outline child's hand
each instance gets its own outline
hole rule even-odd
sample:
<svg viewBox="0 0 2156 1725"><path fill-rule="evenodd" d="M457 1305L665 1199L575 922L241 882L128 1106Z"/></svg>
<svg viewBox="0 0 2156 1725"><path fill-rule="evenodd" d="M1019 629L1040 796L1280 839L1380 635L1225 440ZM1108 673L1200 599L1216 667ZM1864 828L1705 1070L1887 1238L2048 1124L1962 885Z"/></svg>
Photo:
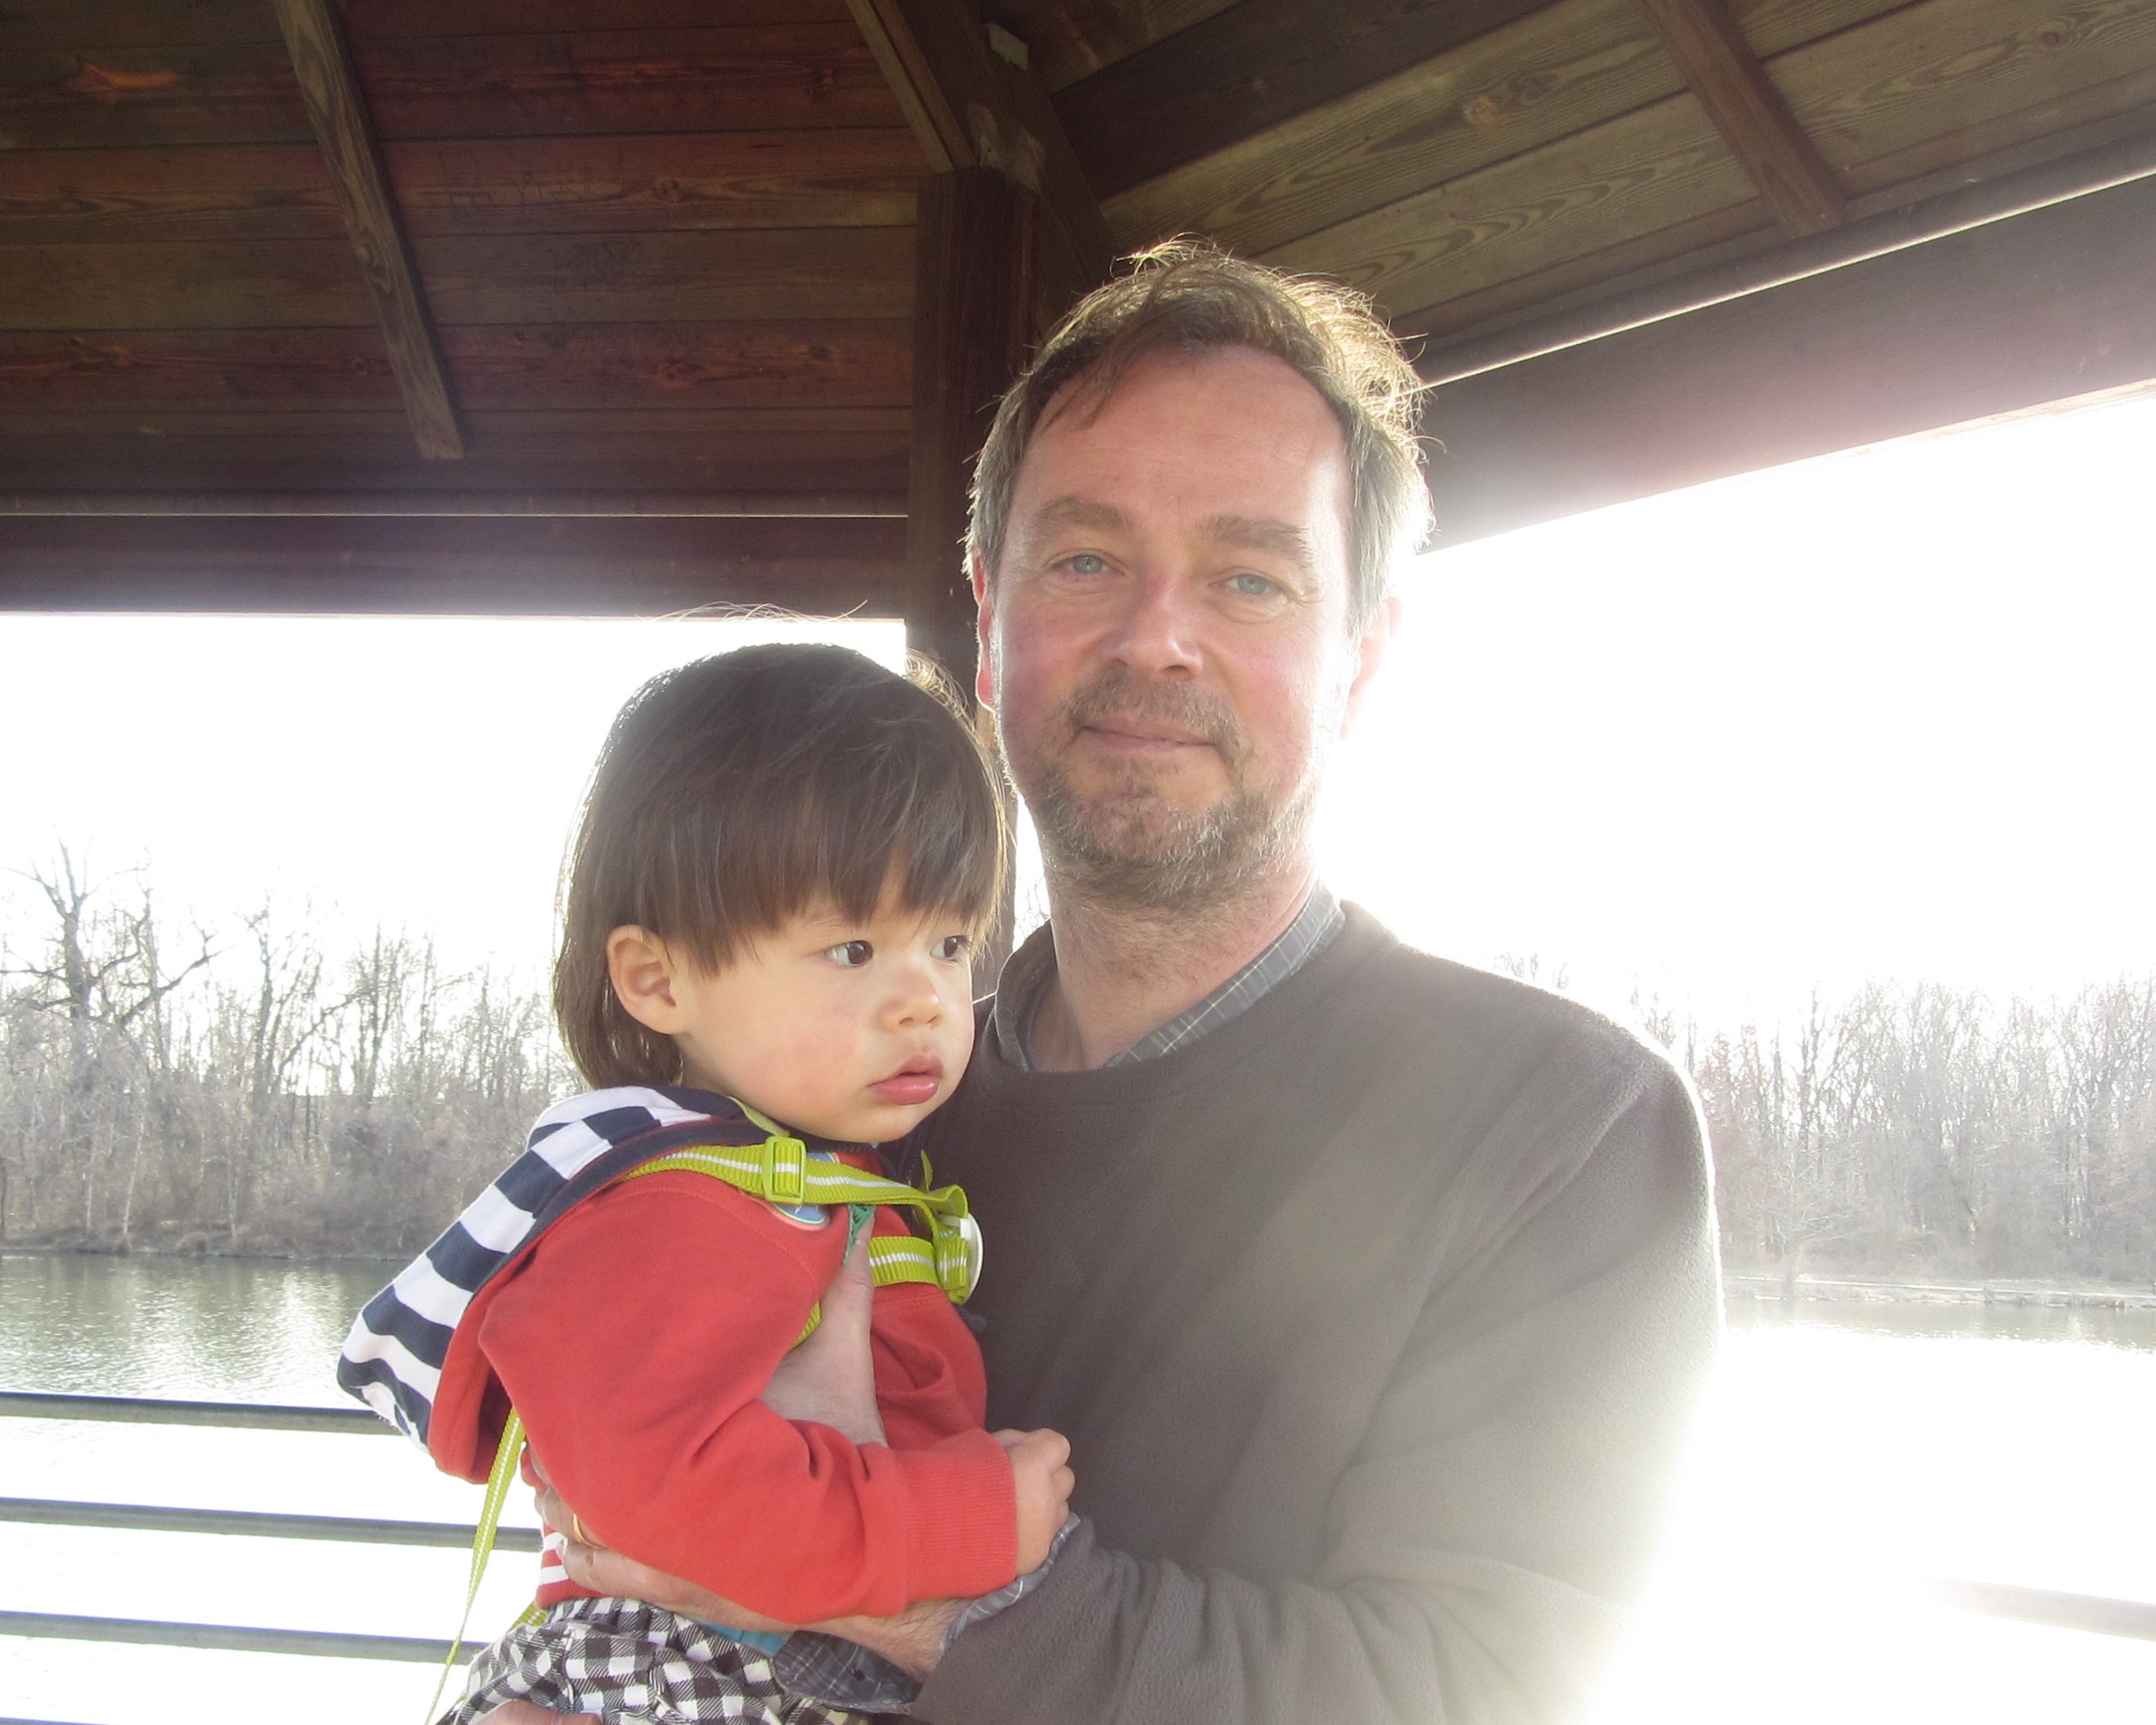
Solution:
<svg viewBox="0 0 2156 1725"><path fill-rule="evenodd" d="M1039 1567L1047 1560L1052 1542L1069 1515L1068 1501L1074 1486L1074 1474L1068 1464L1071 1446L1060 1433L1045 1428L1027 1432L1001 1430L992 1434L1006 1451L1013 1472L1017 1494L1018 1572L1022 1575Z"/></svg>

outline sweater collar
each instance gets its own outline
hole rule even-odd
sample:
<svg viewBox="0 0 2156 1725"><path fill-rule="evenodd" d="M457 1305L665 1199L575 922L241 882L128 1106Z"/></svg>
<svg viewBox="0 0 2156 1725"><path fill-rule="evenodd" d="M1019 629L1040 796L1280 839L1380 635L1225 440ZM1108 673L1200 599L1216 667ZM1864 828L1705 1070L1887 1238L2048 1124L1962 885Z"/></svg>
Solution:
<svg viewBox="0 0 2156 1725"><path fill-rule="evenodd" d="M1192 1044L1240 1016L1331 944L1346 924L1340 900L1323 882L1318 882L1288 928L1252 961L1198 1001L1102 1063L1105 1067L1126 1067L1152 1060ZM1052 928L1044 923L1012 954L1000 974L990 1017L991 1034L984 1039L989 1056L1022 1071L1036 1071L1030 1044L1030 1025L1056 967Z"/></svg>

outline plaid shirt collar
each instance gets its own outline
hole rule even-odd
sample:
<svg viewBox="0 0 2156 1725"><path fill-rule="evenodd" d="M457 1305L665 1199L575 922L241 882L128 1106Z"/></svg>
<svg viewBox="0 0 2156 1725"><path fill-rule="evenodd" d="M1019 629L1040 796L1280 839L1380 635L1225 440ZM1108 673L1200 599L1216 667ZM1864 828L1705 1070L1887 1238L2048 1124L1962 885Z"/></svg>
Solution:
<svg viewBox="0 0 2156 1725"><path fill-rule="evenodd" d="M1336 896L1321 882L1316 885L1292 923L1263 953L1201 1001L1104 1062L1105 1067L1126 1066L1158 1058L1198 1040L1240 1015L1323 950L1344 926L1345 917ZM1024 1070L1036 1070L1030 1043L1031 1022L1056 966L1052 933L1045 924L1010 955L1000 978L991 1015L997 1052L1006 1061Z"/></svg>

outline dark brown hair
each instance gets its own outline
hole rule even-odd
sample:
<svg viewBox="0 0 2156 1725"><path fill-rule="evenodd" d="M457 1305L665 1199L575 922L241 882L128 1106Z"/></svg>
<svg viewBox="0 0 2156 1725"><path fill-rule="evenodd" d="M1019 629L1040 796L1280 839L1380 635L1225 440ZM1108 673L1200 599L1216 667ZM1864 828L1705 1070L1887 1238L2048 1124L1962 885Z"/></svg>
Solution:
<svg viewBox="0 0 2156 1725"><path fill-rule="evenodd" d="M977 932L991 916L1000 892L1006 851L1004 817L981 746L931 668L902 678L848 648L772 644L745 648L662 672L633 696L616 719L596 765L567 869L562 943L554 970L555 1014L574 1062L592 1085L675 1083L681 1069L674 1039L646 1028L624 1011L610 983L605 943L615 928L639 925L711 971L724 967L751 940L824 903L850 917L872 915L889 889L910 911L951 913Z"/></svg>
<svg viewBox="0 0 2156 1725"><path fill-rule="evenodd" d="M1074 308L1003 400L975 470L968 550L991 579L1003 550L1018 472L1030 441L1060 393L1080 382L1104 400L1136 361L1156 352L1195 356L1241 346L1280 359L1300 373L1330 406L1342 429L1351 470L1349 624L1359 633L1385 598L1394 564L1419 549L1431 525L1417 428L1422 386L1396 341L1361 294L1334 282L1289 275L1236 258L1206 243L1176 239L1135 255L1129 273L1094 291Z"/></svg>

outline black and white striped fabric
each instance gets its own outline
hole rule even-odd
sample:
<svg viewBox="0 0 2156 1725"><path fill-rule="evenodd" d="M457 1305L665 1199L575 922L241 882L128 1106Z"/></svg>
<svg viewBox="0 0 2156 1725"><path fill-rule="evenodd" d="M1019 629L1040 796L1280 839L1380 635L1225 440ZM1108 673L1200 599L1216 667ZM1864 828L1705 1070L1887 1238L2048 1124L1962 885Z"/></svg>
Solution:
<svg viewBox="0 0 2156 1725"><path fill-rule="evenodd" d="M706 1725L706 1722L748 1722L748 1725L863 1725L864 1716L786 1690L771 1657L693 1620L655 1607L614 1597L562 1601L538 1624L513 1628L473 1662L465 1698L439 1725L473 1725L496 1704L521 1698L558 1712L658 1725Z"/></svg>
<svg viewBox="0 0 2156 1725"><path fill-rule="evenodd" d="M652 1157L693 1146L761 1144L770 1134L730 1097L695 1089L623 1087L585 1093L552 1108L535 1124L524 1151L430 1246L365 1306L348 1337L337 1370L338 1383L423 1446L450 1339L474 1296L492 1277L580 1200ZM827 1152L837 1147L803 1135L809 1149Z"/></svg>

